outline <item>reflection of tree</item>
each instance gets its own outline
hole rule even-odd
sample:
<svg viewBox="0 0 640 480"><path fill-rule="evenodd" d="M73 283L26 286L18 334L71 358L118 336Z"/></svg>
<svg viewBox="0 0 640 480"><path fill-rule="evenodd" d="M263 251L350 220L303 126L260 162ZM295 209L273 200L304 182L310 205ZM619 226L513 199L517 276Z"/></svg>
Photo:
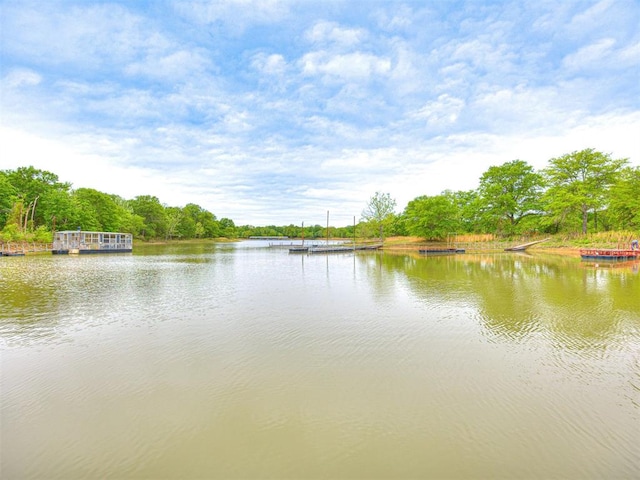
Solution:
<svg viewBox="0 0 640 480"><path fill-rule="evenodd" d="M37 256L21 258L17 261L1 261L0 266L0 336L6 342L36 341L41 342L57 341L65 336L66 329L117 321L122 309L131 312L144 311L149 305L162 305L168 295L173 295L176 290L194 292L201 285L209 286L206 294L214 294L226 285L224 278L219 278L224 270L215 268L215 264L227 264L234 261L236 248L233 244L206 243L151 245L136 250L135 256L146 255L142 259L131 256L81 256L74 258L63 256Z"/></svg>
<svg viewBox="0 0 640 480"><path fill-rule="evenodd" d="M29 336L44 338L55 336L58 323L55 316L49 313L59 308L60 299L56 292L55 285L49 282L43 281L43 277L53 274L51 263L46 264L39 261L40 267L36 268L23 259L19 262L5 262L0 270L0 281L2 285L0 292L0 336L10 344L14 338L22 338Z"/></svg>
<svg viewBox="0 0 640 480"><path fill-rule="evenodd" d="M482 255L465 254L445 257L421 257L405 255L383 255L376 257L382 269L390 273L404 273L413 294L427 304L450 305L452 309L472 305L476 306L479 320L492 334L517 339L536 333L549 334L556 340L571 348L593 347L616 335L622 319L630 319L640 325L637 301L640 296L640 284L631 269L612 275L610 271L585 269L577 259L551 256L529 256L508 254Z"/></svg>

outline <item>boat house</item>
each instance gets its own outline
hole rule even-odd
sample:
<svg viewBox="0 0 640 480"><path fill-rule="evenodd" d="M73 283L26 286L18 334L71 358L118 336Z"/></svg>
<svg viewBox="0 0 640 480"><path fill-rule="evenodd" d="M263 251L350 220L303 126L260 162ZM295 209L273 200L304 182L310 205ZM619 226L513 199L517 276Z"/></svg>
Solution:
<svg viewBox="0 0 640 480"><path fill-rule="evenodd" d="M132 234L128 233L102 232L98 232L75 230L77 231L60 231L55 233L52 252L54 254L83 254L106 253L123 253L132 252Z"/></svg>

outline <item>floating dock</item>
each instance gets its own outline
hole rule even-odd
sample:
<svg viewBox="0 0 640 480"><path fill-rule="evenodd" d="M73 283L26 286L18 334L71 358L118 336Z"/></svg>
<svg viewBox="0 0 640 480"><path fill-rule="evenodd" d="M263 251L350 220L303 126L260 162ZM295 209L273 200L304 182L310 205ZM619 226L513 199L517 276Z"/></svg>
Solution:
<svg viewBox="0 0 640 480"><path fill-rule="evenodd" d="M23 241L25 242L0 242L0 257L4 256L8 257L23 256L29 254L45 252L50 252L52 247L52 243L29 242Z"/></svg>
<svg viewBox="0 0 640 480"><path fill-rule="evenodd" d="M355 245L343 245L336 245L314 246L310 247L302 246L293 247L289 249L289 253L306 253L310 254L335 253L340 253L357 251L368 250L376 250L381 248L383 244Z"/></svg>
<svg viewBox="0 0 640 480"><path fill-rule="evenodd" d="M465 253L465 249L449 248L429 248L425 249L421 249L417 251L421 254L428 255L450 255L461 254Z"/></svg>
<svg viewBox="0 0 640 480"><path fill-rule="evenodd" d="M581 249L580 252L581 258L585 260L609 260L618 261L640 259L640 250L620 249Z"/></svg>

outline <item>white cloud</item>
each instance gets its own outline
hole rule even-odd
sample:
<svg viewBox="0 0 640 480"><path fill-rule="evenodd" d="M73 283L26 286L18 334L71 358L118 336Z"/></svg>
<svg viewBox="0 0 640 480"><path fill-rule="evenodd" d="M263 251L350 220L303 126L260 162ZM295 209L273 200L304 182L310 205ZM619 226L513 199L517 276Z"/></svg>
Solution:
<svg viewBox="0 0 640 480"><path fill-rule="evenodd" d="M13 69L4 76L2 80L3 88L17 88L27 86L34 86L40 84L42 77L38 73L29 69L19 68L17 69Z"/></svg>
<svg viewBox="0 0 640 480"><path fill-rule="evenodd" d="M502 70L511 65L516 56L509 46L503 43L492 42L487 38L476 38L471 40L460 42L454 41L443 50L443 55L450 58L454 62L465 62L477 68L482 72L487 71L491 71Z"/></svg>
<svg viewBox="0 0 640 480"><path fill-rule="evenodd" d="M142 61L138 62L133 62L125 67L125 73L129 75L141 75L153 78L164 78L172 80L182 80L192 78L200 75L202 71L210 64L204 55L194 51L181 50L166 54L149 56Z"/></svg>
<svg viewBox="0 0 640 480"><path fill-rule="evenodd" d="M447 94L442 94L434 101L429 102L421 108L409 115L415 119L426 121L427 125L432 126L445 127L456 122L459 115L465 105L465 100L451 96Z"/></svg>
<svg viewBox="0 0 640 480"><path fill-rule="evenodd" d="M253 57L251 63L253 67L264 75L277 76L281 76L285 74L287 70L287 64L285 58L280 54L272 54L268 55L263 53L259 53Z"/></svg>
<svg viewBox="0 0 640 480"><path fill-rule="evenodd" d="M277 23L290 14L290 7L291 1L285 0L262 0L258 2L251 0L177 0L173 2L173 6L178 13L189 20L198 24L215 24L219 21L235 34L239 35L248 27L255 25Z"/></svg>
<svg viewBox="0 0 640 480"><path fill-rule="evenodd" d="M576 52L566 56L563 60L563 65L567 68L573 70L582 69L599 68L602 63L611 53L616 42L613 38L603 38L594 43L588 45L581 48Z"/></svg>
<svg viewBox="0 0 640 480"><path fill-rule="evenodd" d="M385 75L391 70L391 61L386 58L381 58L371 54L358 52L342 55L333 55L327 52L321 51L309 53L304 55L300 62L303 74L312 76L321 75L349 80L363 80L375 75Z"/></svg>
<svg viewBox="0 0 640 480"><path fill-rule="evenodd" d="M597 31L602 24L604 18L607 18L611 12L611 8L615 1L616 0L601 0L585 10L578 13L572 18L568 28L574 32L580 32L583 34L586 32Z"/></svg>
<svg viewBox="0 0 640 480"><path fill-rule="evenodd" d="M311 29L307 31L305 35L306 39L314 43L326 43L324 42L334 43L340 46L354 46L360 43L367 36L367 32L362 29L340 27L336 22L320 21L315 24Z"/></svg>
<svg viewBox="0 0 640 480"><path fill-rule="evenodd" d="M90 70L133 60L139 55L146 52L162 50L168 47L169 43L165 37L154 30L144 19L117 5L81 5L59 9L54 3L38 3L37 6L3 5L3 14L7 17L4 24L3 47L7 51L26 59L47 65L71 64Z"/></svg>
<svg viewBox="0 0 640 480"><path fill-rule="evenodd" d="M637 67L640 63L640 41L638 41L622 48L618 52L616 59L619 67Z"/></svg>
<svg viewBox="0 0 640 480"><path fill-rule="evenodd" d="M416 19L416 12L414 11L407 5L400 4L392 10L378 9L373 13L377 21L377 25L384 30L389 31L401 31L411 27Z"/></svg>

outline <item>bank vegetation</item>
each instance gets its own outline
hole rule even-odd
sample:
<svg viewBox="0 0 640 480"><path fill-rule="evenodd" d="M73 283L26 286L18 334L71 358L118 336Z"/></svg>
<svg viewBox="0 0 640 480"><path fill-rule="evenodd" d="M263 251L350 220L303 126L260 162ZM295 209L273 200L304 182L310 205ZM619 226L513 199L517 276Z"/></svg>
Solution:
<svg viewBox="0 0 640 480"><path fill-rule="evenodd" d="M411 200L401 212L396 212L396 201L387 193L376 192L363 208L360 220L356 225L332 226L312 225L304 228L304 238L387 238L386 245L400 247L402 240L389 241L388 237L403 237L406 245L422 242L496 244L546 237L553 238L545 246L615 246L637 237L640 230L640 167L630 165L628 159L614 159L609 155L589 148L550 159L544 169L537 171L525 161L515 160L490 168L480 176L477 189L465 191L444 190L438 195L424 195ZM302 225L267 226L237 225L231 218L221 218L193 202L181 207L165 205L154 195L140 195L130 199L89 188L73 188L71 184L60 180L56 174L29 166L0 171L0 242L51 242L53 230L115 231L132 233L138 241L243 238L254 236L285 236L296 239L303 235Z"/></svg>

